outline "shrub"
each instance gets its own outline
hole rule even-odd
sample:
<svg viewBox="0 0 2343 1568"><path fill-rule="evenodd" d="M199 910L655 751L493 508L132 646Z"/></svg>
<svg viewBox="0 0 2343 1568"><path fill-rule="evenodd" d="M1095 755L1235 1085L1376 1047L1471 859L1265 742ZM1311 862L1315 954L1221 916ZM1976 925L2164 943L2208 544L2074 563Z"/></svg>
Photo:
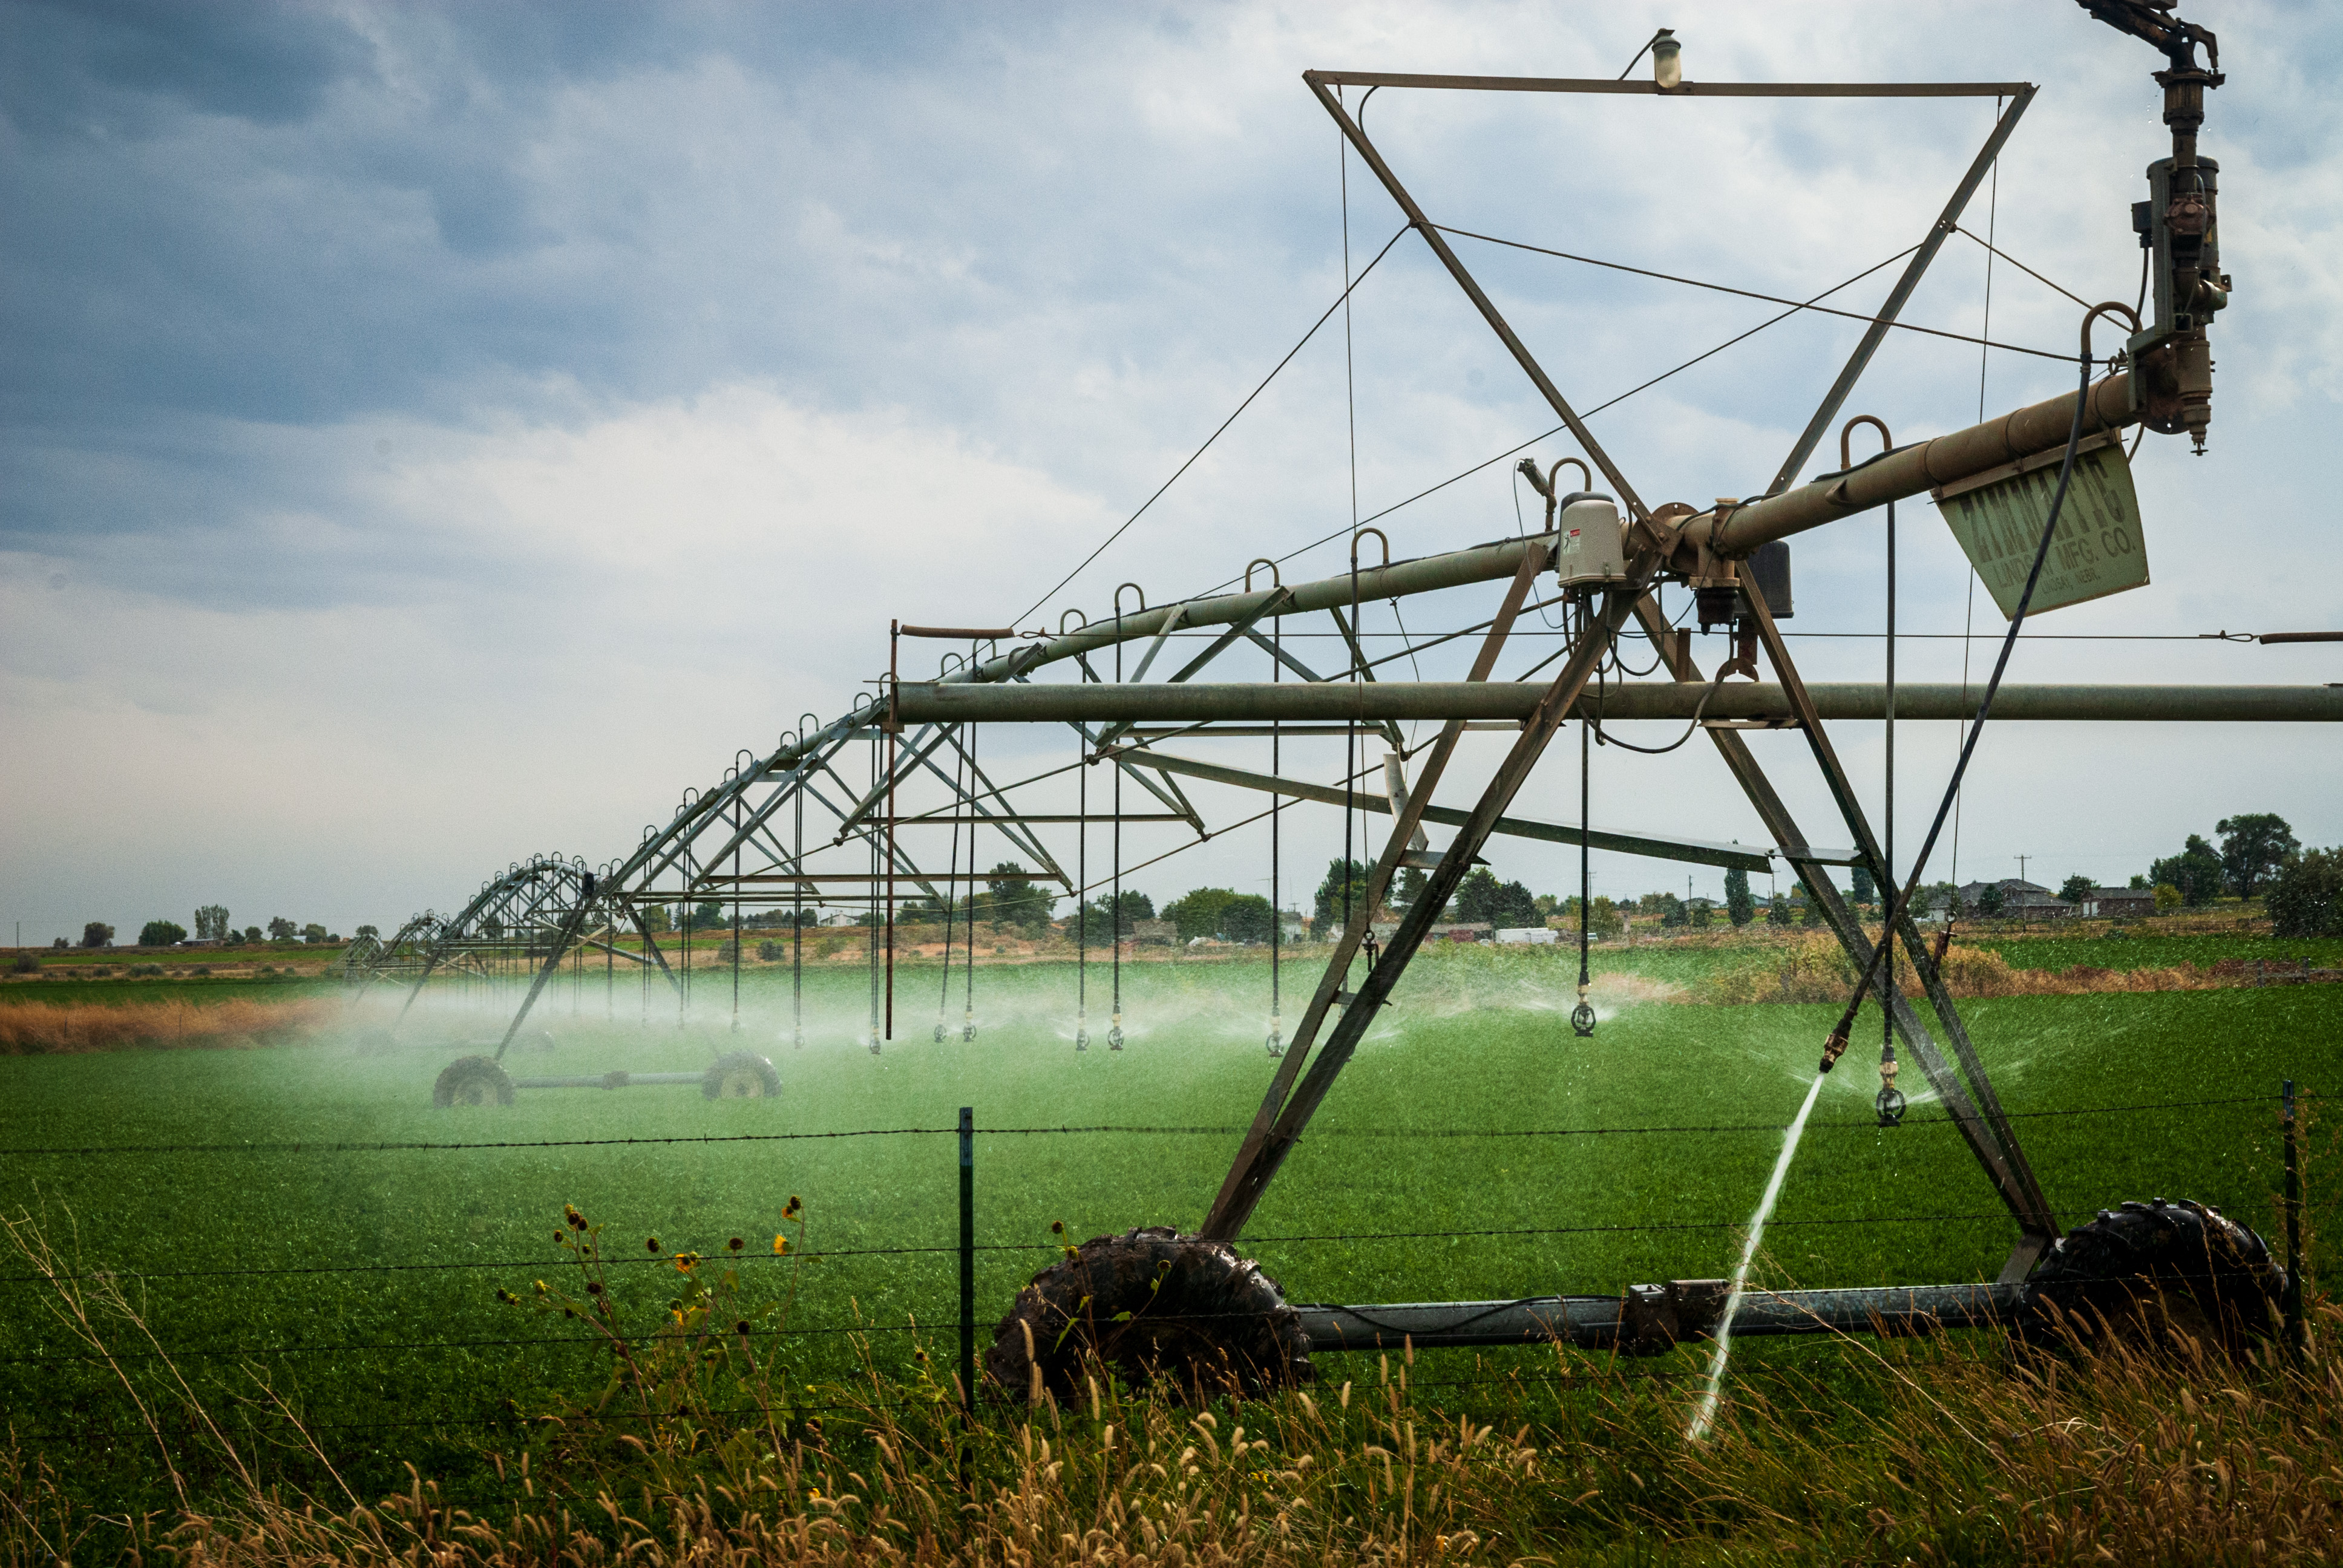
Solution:
<svg viewBox="0 0 2343 1568"><path fill-rule="evenodd" d="M2285 937L2343 936L2343 847L2307 850L2288 858L2271 886L2267 903L2275 935Z"/></svg>
<svg viewBox="0 0 2343 1568"><path fill-rule="evenodd" d="M11 965L11 972L18 974L40 973L42 966L38 960L28 952L19 951Z"/></svg>
<svg viewBox="0 0 2343 1568"><path fill-rule="evenodd" d="M103 922L92 921L85 924L81 944L85 949L100 949L111 946L116 934L115 928Z"/></svg>

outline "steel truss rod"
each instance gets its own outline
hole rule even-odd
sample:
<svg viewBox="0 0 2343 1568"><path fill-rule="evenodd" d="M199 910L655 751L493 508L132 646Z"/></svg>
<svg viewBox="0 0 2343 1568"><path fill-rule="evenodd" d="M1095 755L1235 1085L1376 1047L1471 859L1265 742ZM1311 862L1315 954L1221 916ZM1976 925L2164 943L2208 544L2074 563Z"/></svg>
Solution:
<svg viewBox="0 0 2343 1568"><path fill-rule="evenodd" d="M976 812L992 816L1004 822L1016 814L1004 791L987 776L963 743L957 728L946 730L951 749L966 762L973 785L981 785L984 792L999 804L999 813L987 807L973 786L956 795ZM1012 842L1036 857L1045 876L1071 889L1073 884L1035 833L1011 825L1001 825L1000 830ZM939 778L952 782L931 759L925 765Z"/></svg>
<svg viewBox="0 0 2343 1568"><path fill-rule="evenodd" d="M1557 415L1591 461L1600 469L1630 515L1640 519L1649 512L1628 480L1503 317L1435 226L1430 220L1319 73L1305 73L1304 80L1353 147ZM1371 597L1354 592L1353 598Z"/></svg>
<svg viewBox="0 0 2343 1568"><path fill-rule="evenodd" d="M1251 634L1255 624L1265 617L1279 614L1287 598L1282 588L1274 589L1263 603L1222 633L1213 642L1169 678L1167 684L1184 684L1242 637ZM1172 623L1167 621L1167 630L1150 649L1146 658L1131 679L1134 685L1142 677ZM1112 726L1099 737L1099 746L1116 738L1124 726Z"/></svg>
<svg viewBox="0 0 2343 1568"><path fill-rule="evenodd" d="M1649 81L1311 70L1304 73L1304 82L1339 85L1521 93L1789 98L1805 97L1860 97L1903 98L2012 96L2033 88L2026 82L1933 83L1723 83L1684 81L1672 91Z"/></svg>
<svg viewBox="0 0 2343 1568"><path fill-rule="evenodd" d="M2000 1142L1981 1116L1966 1087L1946 1063L1920 1017L1897 988L1890 966L1880 966L1874 984L1880 1001L1889 1011L1900 1039L1922 1070L2023 1232L2029 1236L2035 1226L2030 1198ZM1812 901L1859 972L1870 972L1872 944L1822 863L1805 849L1805 836L1738 730L1710 731L1720 756L1799 875ZM1690 688L1707 683L1684 640L1673 637L1656 604L1646 595L1636 603L1636 617L1655 641L1675 680ZM1915 968L1928 961L1925 950L1912 949Z"/></svg>
<svg viewBox="0 0 2343 1568"><path fill-rule="evenodd" d="M2024 1202L2018 1216L2027 1233L2019 1249L2028 1269L2042 1250L2060 1233L2056 1217L2000 1102L1952 998L1927 953L1925 941L1907 907L1903 907L1895 935L1900 937L1967 1079L1977 1107L2003 1151ZM1870 861L1876 885L1884 889L1901 885L1885 862L1857 795L1821 722L1805 701L1800 677L1747 563L1735 565L1769 661L1801 714L1809 748L1859 851Z"/></svg>
<svg viewBox="0 0 2343 1568"><path fill-rule="evenodd" d="M1522 721L1536 710L1547 688L1534 681L1383 682L1198 683L1132 687L1043 683L981 687L906 682L895 699L908 721L1197 723L1285 721L1372 724L1393 719ZM2012 684L1999 689L1995 719L2058 722L2343 722L2343 687L2300 685L2126 684ZM1663 680L1609 686L1575 701L1571 717L1614 721L1705 719L1795 726L1801 713L1782 683L1735 681L1721 684L1701 709L1701 692ZM1898 719L1950 721L1973 719L1981 686L1898 681L1896 695ZM1834 720L1877 720L1885 711L1885 688L1877 683L1822 683L1804 689L1817 718Z"/></svg>
<svg viewBox="0 0 2343 1568"><path fill-rule="evenodd" d="M1121 753L1133 764L1287 798L1340 806L1347 803L1374 814L1391 815L1393 804L1387 797L1318 784L1250 771L1133 747ZM1785 851L1660 836L1594 830L1584 836L1592 848L1651 858L1765 872L1774 869L1774 859ZM1577 827L1502 816L1492 829L1494 834L1576 846L1582 839ZM1418 814L1423 822L1462 828L1469 814L1456 809L1425 805ZM1824 863L1852 866L1859 861L1853 850L1823 851Z"/></svg>
<svg viewBox="0 0 2343 1568"><path fill-rule="evenodd" d="M1809 458L1849 395L1991 167L2033 98L2036 88L2027 84L2014 95L1935 224L1914 254L1767 489L1768 496L1782 492Z"/></svg>
<svg viewBox="0 0 2343 1568"><path fill-rule="evenodd" d="M1330 607L1328 612L1339 628L1349 651L1351 661L1350 668L1333 679L1342 682L1354 672L1363 683L1377 683L1377 678L1353 628L1345 618L1340 607ZM1405 749L1405 741L1394 722L1385 719L1378 727L1395 749Z"/></svg>
<svg viewBox="0 0 2343 1568"><path fill-rule="evenodd" d="M1200 1231L1209 1238L1231 1241L1241 1231L1286 1154L1382 1006L1395 981L1479 853L1496 818L1523 781L1567 704L1591 676L1627 611L1624 595L1607 595L1598 630L1585 635L1550 691L1554 706L1528 725L1472 815L1430 869L1425 889L1412 901L1379 960L1373 960L1355 993L1342 990L1383 894L1411 851L1423 815L1463 730L1461 721L1447 722L1428 751L1413 794L1394 812L1392 833L1368 879L1364 899L1353 909L1252 1123ZM1470 671L1473 679L1484 679L1493 667L1534 578L1549 558L1541 539L1526 552ZM1644 551L1632 568L1638 592L1657 568L1657 555ZM1342 1007L1324 1048L1312 1056L1316 1035L1335 1005Z"/></svg>
<svg viewBox="0 0 2343 1568"><path fill-rule="evenodd" d="M1723 1279L1630 1286L1624 1294L1348 1306L1300 1304L1296 1307L1311 1353L1561 1342L1584 1349L1657 1353L1678 1342L1712 1338L1730 1289ZM1942 1330L1991 1326L2015 1318L2024 1293L2014 1284L1955 1284L1747 1292L1733 1322L1733 1337L1836 1333L1924 1334Z"/></svg>

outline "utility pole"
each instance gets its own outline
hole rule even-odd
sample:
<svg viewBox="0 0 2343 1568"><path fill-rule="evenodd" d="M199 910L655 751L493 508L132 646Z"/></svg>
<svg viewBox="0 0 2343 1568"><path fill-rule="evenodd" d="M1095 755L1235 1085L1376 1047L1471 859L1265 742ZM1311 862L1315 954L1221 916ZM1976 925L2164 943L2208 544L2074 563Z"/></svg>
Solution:
<svg viewBox="0 0 2343 1568"><path fill-rule="evenodd" d="M2026 863L2031 857L2026 854L2020 854L2014 857L2020 861L2020 880L2025 882L2026 879Z"/></svg>

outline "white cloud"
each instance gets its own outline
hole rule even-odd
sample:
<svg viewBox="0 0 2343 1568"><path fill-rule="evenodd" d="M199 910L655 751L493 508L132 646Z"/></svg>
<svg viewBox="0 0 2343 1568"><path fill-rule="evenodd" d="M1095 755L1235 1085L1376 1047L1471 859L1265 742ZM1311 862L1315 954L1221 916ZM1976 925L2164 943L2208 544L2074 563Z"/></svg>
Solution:
<svg viewBox="0 0 2343 1568"><path fill-rule="evenodd" d="M30 919L123 920L216 897L387 923L533 849L604 857L807 709L831 715L884 659L884 621L1005 618L1087 552L1192 450L1340 288L1333 131L1296 78L1310 65L1608 75L1661 20L1679 26L1693 76L2036 79L2045 85L2002 166L1994 232L2006 249L2092 299L2130 295L2127 203L2161 140L2147 51L2088 21L2018 0L1960 11L1636 5L1560 17L1536 5L961 14L952 52L807 46L718 28L589 69L510 65L437 14L353 13L381 52L310 120L257 126L194 116L130 147L10 148L58 212L194 211L156 243L64 253L136 322L144 307L169 330L109 338L62 283L45 310L75 363L126 367L83 419L26 420L0 598L9 883ZM1369 122L1438 218L1775 293L1818 288L1916 239L1986 131L1987 104L1771 106L1386 94ZM2342 387L2330 106L2290 61L2333 46L2335 24L2265 5L2223 16L2230 82L2210 106L2237 305L2223 321L2214 457L2142 456L2157 585L2043 622L2043 629L2173 632L2329 623L2338 558L2315 469ZM2098 833L2137 859L2225 811L2274 806L2311 837L2339 838L2323 735L2035 732L1987 753L2008 799L1966 829L1981 856ZM1332 327L1064 600L1101 614L1116 581L1189 592L1340 527L1351 513L1342 339ZM1553 422L1445 276L1408 237L1359 295L1354 317L1361 508L1376 511ZM1595 421L1647 498L1696 500L1761 487L1857 329L1790 322ZM1769 307L1471 247L1493 294L1582 407L1764 318ZM2174 643L2040 643L2023 651L2016 678L2323 679L2318 654ZM1857 397L1908 439L1976 417L1975 350L1898 335ZM1860 523L1799 544L1800 629L1866 629L1876 621L1877 528ZM1754 834L1711 763L1604 760L1636 826ZM1511 532L1510 481L1501 466L1384 521L1402 555ZM1906 627L1957 629L1966 577L1931 511L1904 508ZM1956 238L1914 303L1911 320L1973 332L1982 307L1982 256ZM2000 267L1993 336L2066 351L2073 306ZM2064 389L2066 366L1996 357L1988 409ZM1352 163L1353 256L1362 264L1399 220ZM1870 673L1875 645L1807 642L1817 678ZM2065 805L2109 775L2139 782L2117 809ZM1251 849L1200 850L1196 876L1242 879ZM1907 676L1957 674L1957 644L1911 648ZM2245 541L2284 534L2290 568L2273 578ZM2220 772L2238 743L2257 749L2250 781ZM1331 546L1288 574L1334 570Z"/></svg>

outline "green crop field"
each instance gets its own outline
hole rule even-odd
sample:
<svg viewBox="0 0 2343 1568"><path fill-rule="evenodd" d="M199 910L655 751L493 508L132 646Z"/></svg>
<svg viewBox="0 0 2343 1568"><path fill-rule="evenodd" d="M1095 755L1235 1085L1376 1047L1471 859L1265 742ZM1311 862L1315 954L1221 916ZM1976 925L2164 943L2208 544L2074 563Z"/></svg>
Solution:
<svg viewBox="0 0 2343 1568"><path fill-rule="evenodd" d="M979 970L976 1040L931 1040L939 973L931 964L899 974L898 1040L875 1059L863 1046L870 981L859 966L808 973L806 1043L791 1050L787 970L745 973L741 1030L731 1031L729 983L700 981L689 1027L662 996L647 1024L639 991L556 990L508 1060L517 1075L696 1070L727 1049L769 1052L786 1085L780 1101L707 1102L692 1086L524 1091L514 1107L433 1111L429 1090L441 1065L494 1040L505 1015L420 1006L388 1054L351 1049L374 1015L356 1015L347 1035L293 1048L0 1058L0 1207L28 1211L81 1268L120 1271L160 1343L225 1406L253 1395L256 1372L339 1438L354 1483L395 1484L394 1460L429 1458L458 1471L469 1418L598 1385L604 1362L559 1320L496 1302L552 1271L563 1203L606 1225L626 1307L646 1324L672 1291L667 1254L744 1240L749 1290L765 1300L794 1288L793 1329L870 1328L870 1354L888 1370L908 1366L916 1324L948 1336L955 1310L956 1110L976 1110L980 1313L989 1323L1048 1254L1052 1221L1076 1236L1199 1219L1269 1078L1265 964L1134 964L1123 972L1129 1049L1106 1050L1107 972L1091 971L1092 1049L1072 1051L1072 966L1038 963ZM1371 1302L1613 1292L1631 1282L1726 1274L1835 1010L1625 1001L1584 1041L1571 1036L1572 954L1480 949L1423 958L1260 1207L1246 1241L1295 1300ZM2013 999L1965 1004L1972 1030L2063 1221L2129 1198L2194 1196L2270 1231L2278 1080L2335 1087L2343 988L2318 987ZM2015 1236L1981 1173L1908 1066L1913 1118L1892 1131L1873 1124L1876 1018L1869 1012L1797 1155L1764 1257L1765 1278L1804 1286L1989 1279ZM87 1432L127 1418L112 1377L41 1304L50 1292L8 1259L0 1322L0 1405L102 1480ZM785 1342L794 1365L815 1384L851 1372L855 1338L830 1332ZM1597 1000L1692 955L1613 954ZM806 1201L805 1261L775 1261L771 1246L792 1193ZM1314 970L1288 969L1288 1028ZM1774 1342L1750 1355L1807 1355L1828 1348ZM503 1147L342 1148L383 1142Z"/></svg>
<svg viewBox="0 0 2343 1568"><path fill-rule="evenodd" d="M2084 965L2120 971L2191 964L2204 969L2224 960L2262 961L2274 971L2296 969L2306 962L2314 968L2332 968L2343 962L2343 939L2177 934L2131 936L2114 937L2034 936L1977 939L1974 944L1997 952L2016 969L2059 970Z"/></svg>

